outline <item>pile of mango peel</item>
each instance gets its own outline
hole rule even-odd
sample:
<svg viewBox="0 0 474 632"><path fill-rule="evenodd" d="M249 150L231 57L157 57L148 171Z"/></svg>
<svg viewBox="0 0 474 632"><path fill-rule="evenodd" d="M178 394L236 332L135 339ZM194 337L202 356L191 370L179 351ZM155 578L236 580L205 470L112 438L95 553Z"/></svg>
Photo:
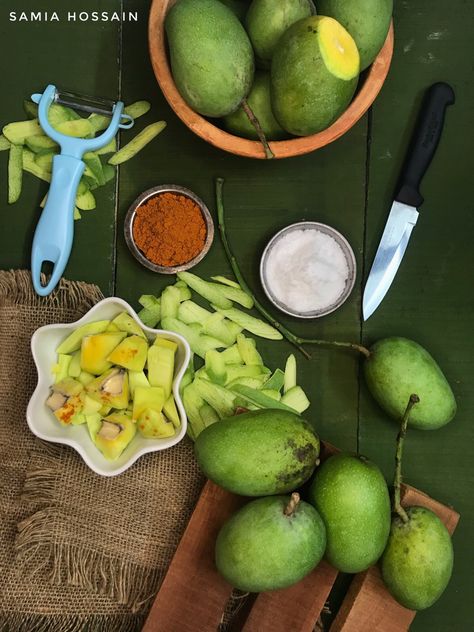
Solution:
<svg viewBox="0 0 474 632"><path fill-rule="evenodd" d="M50 183L54 158L59 152L59 146L43 132L38 120L38 105L26 100L23 107L30 119L10 123L4 126L0 138L0 151L9 151L8 172L8 201L11 205L19 200L22 189L23 172L27 172L46 182ZM83 159L86 166L77 191L74 214L76 220L81 219L81 212L96 209L95 191L115 178L116 166L132 158L166 127L165 121L158 121L147 126L122 147L118 150L116 138L100 149L84 154ZM85 119L68 107L53 103L49 110L49 121L56 130L65 135L78 138L91 138L109 126L110 118L95 112ZM150 110L151 104L146 101L137 101L124 108L124 113L135 119L144 115ZM47 194L40 203L41 208L46 205Z"/></svg>

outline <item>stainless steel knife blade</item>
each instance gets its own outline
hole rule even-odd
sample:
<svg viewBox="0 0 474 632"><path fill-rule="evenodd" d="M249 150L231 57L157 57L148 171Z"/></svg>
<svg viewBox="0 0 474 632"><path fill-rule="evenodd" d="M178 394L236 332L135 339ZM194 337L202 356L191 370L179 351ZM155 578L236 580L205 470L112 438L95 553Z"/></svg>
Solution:
<svg viewBox="0 0 474 632"><path fill-rule="evenodd" d="M363 320L367 320L378 307L392 284L405 252L413 229L418 219L418 209L424 201L419 191L419 185L431 162L439 143L444 124L446 108L455 102L454 91L449 84L440 82L433 85L427 90L417 123L400 182L399 189L394 201L365 287L363 299Z"/></svg>
<svg viewBox="0 0 474 632"><path fill-rule="evenodd" d="M396 274L405 252L413 229L416 224L419 214L415 208L396 201L394 201L365 287L363 299L363 317L366 321L377 308L385 296Z"/></svg>

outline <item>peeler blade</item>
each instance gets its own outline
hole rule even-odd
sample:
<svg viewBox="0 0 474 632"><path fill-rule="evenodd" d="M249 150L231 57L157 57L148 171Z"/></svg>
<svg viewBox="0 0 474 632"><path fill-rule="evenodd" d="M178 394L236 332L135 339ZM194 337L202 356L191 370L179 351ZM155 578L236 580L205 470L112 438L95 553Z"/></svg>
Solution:
<svg viewBox="0 0 474 632"><path fill-rule="evenodd" d="M112 100L104 98L65 91L57 89L54 101L59 104L81 111L88 113L96 113L111 117L113 114L116 102Z"/></svg>

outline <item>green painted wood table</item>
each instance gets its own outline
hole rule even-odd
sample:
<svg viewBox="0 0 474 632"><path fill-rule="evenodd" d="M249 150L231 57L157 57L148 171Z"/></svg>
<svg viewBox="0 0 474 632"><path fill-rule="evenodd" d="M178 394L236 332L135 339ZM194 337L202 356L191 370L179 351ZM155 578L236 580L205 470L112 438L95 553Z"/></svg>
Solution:
<svg viewBox="0 0 474 632"><path fill-rule="evenodd" d="M370 112L341 139L321 150L299 158L270 162L247 160L218 151L192 134L172 113L161 94L149 64L147 45L148 0L66 0L41 2L42 21L19 21L21 11L39 11L35 0L0 7L0 38L2 53L2 124L23 118L22 100L51 82L85 93L118 96L127 102L145 98L153 102L152 120L167 119L167 130L136 158L120 168L118 181L98 191L96 211L85 212L76 226L74 246L65 276L98 284L106 295L116 294L136 305L140 293L158 293L169 279L144 270L130 255L123 238L123 218L131 202L144 190L160 183L177 183L193 189L215 212L214 178L226 177L225 197L230 237L245 275L259 297L258 262L266 241L280 228L302 218L330 223L347 237L356 252L358 271L356 287L347 303L334 314L308 324L282 317L281 321L303 335L368 342L389 334L412 337L428 348L444 369L458 398L459 411L452 424L435 432L411 431L406 447L405 480L458 510L462 518L454 536L455 564L453 579L439 603L417 616L411 629L421 632L468 632L473 629L472 570L474 563L472 532L474 515L472 449L474 437L474 294L472 290L474 265L472 184L473 162L472 132L474 93L471 46L474 12L467 0L454 0L448 6L440 0L398 0L395 12L396 49L388 80ZM361 297L363 285L387 216L397 178L424 89L439 79L452 83L458 100L449 112L442 143L421 189L426 200L403 264L387 297L367 324L361 320ZM358 360L352 353L317 348L311 361L300 359L300 378L312 401L310 416L322 437L343 449L357 449L377 461L390 478L397 427L375 406L362 382ZM0 154L0 268L28 268L31 241L46 186L26 173L21 200L9 207L6 198L7 154ZM121 23L81 21L79 12L136 10L139 20ZM201 275L230 272L218 238L197 271ZM291 349L287 342L261 344L267 364L280 364ZM54 10L59 12L60 22L46 20ZM68 11L76 12L76 19L67 20Z"/></svg>

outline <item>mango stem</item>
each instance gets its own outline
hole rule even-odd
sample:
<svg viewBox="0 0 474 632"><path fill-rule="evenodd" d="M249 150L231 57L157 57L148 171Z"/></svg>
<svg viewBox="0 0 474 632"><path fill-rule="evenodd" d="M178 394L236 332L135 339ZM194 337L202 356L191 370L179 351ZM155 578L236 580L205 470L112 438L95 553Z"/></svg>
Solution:
<svg viewBox="0 0 474 632"><path fill-rule="evenodd" d="M246 99L243 99L241 106L255 130L264 148L266 158L271 159L275 157L271 149L267 140L264 132L258 119L250 107Z"/></svg>
<svg viewBox="0 0 474 632"><path fill-rule="evenodd" d="M267 321L275 328L308 359L312 359L308 351L301 345L318 345L351 349L363 354L367 358L371 355L369 350L361 345L349 342L329 341L314 339L307 339L299 337L285 327L271 315L261 303L257 299L247 283L241 272L237 261L231 249L227 236L225 222L225 213L223 199L223 193L224 179L219 176L216 180L216 201L219 231L224 250L232 270L237 281L243 290L253 298L254 306Z"/></svg>
<svg viewBox="0 0 474 632"><path fill-rule="evenodd" d="M406 436L408 423L411 410L420 400L417 394L411 394L406 409L402 418L400 430L397 437L396 453L395 458L394 496L393 505L393 511L398 514L398 515L405 524L409 521L408 515L401 504L401 491L402 473L401 469L402 463L403 444Z"/></svg>
<svg viewBox="0 0 474 632"><path fill-rule="evenodd" d="M289 516L291 516L295 511L297 506L300 501L300 496L297 492L293 492L287 506L285 507L284 511L284 515Z"/></svg>

